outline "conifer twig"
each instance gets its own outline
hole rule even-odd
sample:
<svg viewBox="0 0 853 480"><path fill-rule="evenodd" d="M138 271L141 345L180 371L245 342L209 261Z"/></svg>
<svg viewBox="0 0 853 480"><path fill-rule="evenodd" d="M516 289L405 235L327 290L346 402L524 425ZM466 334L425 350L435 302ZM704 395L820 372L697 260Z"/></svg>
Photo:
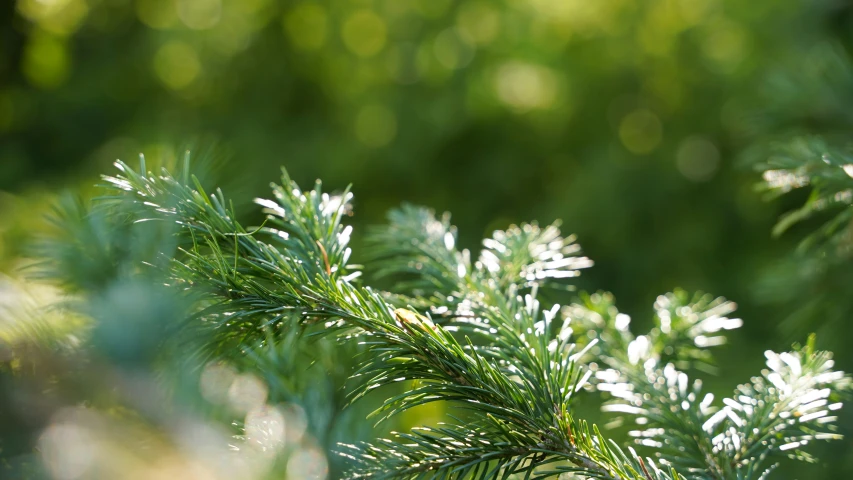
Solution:
<svg viewBox="0 0 853 480"><path fill-rule="evenodd" d="M762 478L769 472L764 460L783 451L806 459L801 447L813 439L832 439L830 411L841 406L828 400L847 386L847 377L833 370L829 356L808 346L786 354L768 353L768 371L744 385L718 409L680 369L711 366L707 348L724 342L722 331L740 326L740 320L727 318L734 304L705 295L691 296L679 291L660 297L655 305L657 328L636 338L629 330L630 319L616 311L608 295L585 296L583 305L543 308L536 293L592 264L570 237L562 237L556 226L520 225L495 233L474 262L469 251L456 249L456 231L446 215L438 220L430 210L407 206L392 213L390 225L371 234L373 264L381 275L401 280L391 295L358 284L359 267L349 264L351 229L341 223L349 212L350 192L334 197L322 192L320 184L305 193L283 172L282 184L273 186L275 200L256 200L269 214L264 226L251 232L236 221L234 209L220 191L208 196L196 181L194 188L178 181L167 172L156 175L136 172L119 162L121 174L104 180L145 214L137 220L165 220L181 226L184 247L169 267L173 284L205 293L204 306L192 320L212 328L221 343L255 341L293 314L302 325L325 325L321 331L361 345L363 353L350 403L377 389L410 381L413 387L386 400L373 414L381 419L430 402L447 401L459 408L454 422L398 435L397 439L346 447L346 455L356 464L350 478L505 478L514 473L529 478L545 478L566 473L588 478L631 480ZM591 381L615 398L605 409L637 415L644 427L634 432L641 445L654 448L662 466L604 438L597 428L573 417L573 399ZM573 328L594 331L599 337L580 348L572 342ZM589 358L600 358L606 369L585 365Z"/></svg>
<svg viewBox="0 0 853 480"><path fill-rule="evenodd" d="M567 336L548 325L556 310L541 312L535 297L512 294L505 298L476 306L480 319L492 322L487 331L477 322L451 328L431 324L428 317L411 312L403 321L378 293L355 284L347 262L349 230L339 225L350 195L337 201L318 190L304 194L284 175L282 187L275 187L276 201L258 200L270 213L271 226L260 232L279 245L264 242L238 224L221 191L208 197L198 185L193 190L164 172L157 176L137 173L119 163L122 175L105 178L111 186L127 192L150 210L151 217L178 222L193 240L174 269L175 280L205 288L217 303L204 313L218 312L225 317L219 326L224 337L249 335L262 322L274 321L283 310L299 312L305 322L325 321L331 330L361 341L367 348L366 360L356 375L367 379L352 399L370 390L403 380L418 380L422 386L386 402L377 413L391 414L428 402L439 400L459 402L491 440L514 438L513 455L477 455L465 473L478 472L479 478L492 478L518 470L541 476L537 467L558 461L552 472L571 471L594 477L626 480L645 478L635 456L629 456L584 423L574 421L569 412L569 402L590 376L578 365ZM495 255L497 263L487 256L483 264L487 271L505 273L483 281L493 286L484 294L495 298L502 287L512 292L538 278L559 275L559 269L573 264L544 252L527 264L520 257ZM369 477L409 478L408 463L381 475L367 467ZM431 467L438 473L460 477L456 461L448 460ZM453 440L444 436L460 426L432 438L452 453ZM394 451L415 453L409 444L395 444ZM549 229L542 238L564 245ZM654 467L658 479L677 478ZM477 347L476 337L494 344ZM520 231L516 239L536 232ZM500 442L495 442L493 451L501 451ZM371 457L367 454L358 456L362 461ZM516 281L511 275L526 275Z"/></svg>

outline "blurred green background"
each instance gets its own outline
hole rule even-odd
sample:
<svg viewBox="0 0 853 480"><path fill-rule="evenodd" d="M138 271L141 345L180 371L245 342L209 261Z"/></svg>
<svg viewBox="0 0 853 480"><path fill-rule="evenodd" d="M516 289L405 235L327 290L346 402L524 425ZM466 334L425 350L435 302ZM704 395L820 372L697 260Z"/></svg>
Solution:
<svg viewBox="0 0 853 480"><path fill-rule="evenodd" d="M762 367L764 349L784 349L802 337L802 329L779 327L797 305L771 291L774 284L798 292L797 263L789 261L799 234L771 239L770 230L780 214L803 200L801 196L770 204L753 188L761 178L747 166L769 141L797 133L846 133L853 122L853 84L846 52L853 40L853 8L847 2L827 0L645 0L345 0L323 1L227 0L16 0L0 4L0 269L16 278L28 243L43 227L43 215L60 190L90 188L117 157L132 162L139 153L168 163L187 144L213 148L225 158L217 175L227 192L243 202L266 195L282 164L302 186L321 177L329 190L355 186L355 255L365 226L382 222L386 211L404 201L451 211L465 247L476 247L480 238L517 221L563 219L563 230L574 233L596 266L581 276L580 289L613 291L622 310L647 325L654 297L677 286L710 292L738 302L745 326L719 354L721 375L707 380L712 389L726 392ZM814 449L821 463L782 469L773 478L847 478L853 476L853 446L850 439ZM840 368L853 371L853 358L844 344L853 330L845 321L826 328L821 318L809 318L808 328L819 332L819 345L835 350ZM850 434L853 419L842 414L843 429ZM402 420L403 427L421 422L412 414Z"/></svg>

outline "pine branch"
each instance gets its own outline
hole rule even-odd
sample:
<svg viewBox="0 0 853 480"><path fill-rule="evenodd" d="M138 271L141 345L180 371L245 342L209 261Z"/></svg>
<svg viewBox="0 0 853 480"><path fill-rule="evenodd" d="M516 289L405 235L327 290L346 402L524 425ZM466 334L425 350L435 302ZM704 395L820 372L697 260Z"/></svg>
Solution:
<svg viewBox="0 0 853 480"><path fill-rule="evenodd" d="M557 222L543 229L534 223L512 226L505 231L495 231L492 238L483 240L483 248L477 261L472 264L470 251L457 249L457 228L450 224L450 216L447 212L438 219L433 211L423 207L405 205L389 212L389 225L373 229L368 237L369 252L379 277L390 277L396 280L397 290L413 294L415 298L401 297L400 302L436 307L433 313L445 316L466 315L465 304L495 301L510 291L525 291L544 286L556 286L554 281L577 276L580 270L592 266L592 260L580 255L580 248L573 237L561 237ZM479 294L495 292L496 298L482 300ZM461 306L463 311L452 311L453 307Z"/></svg>
<svg viewBox="0 0 853 480"><path fill-rule="evenodd" d="M548 327L557 309L542 314L532 294L523 299L513 292L501 300L476 305L478 322L465 322L458 326L458 333L491 338L493 346L476 347L467 337L463 344L447 329L410 310L395 310L376 292L352 283L346 246L348 231L339 226L348 198L334 202L317 189L305 196L284 176L285 188L276 189L277 203L260 201L273 215L277 229L263 228L250 232L238 223L221 192L209 197L198 186L196 191L163 172L160 176L138 174L119 163L123 175L107 178L107 182L137 198L158 219L169 219L182 225L192 239L192 247L184 250L185 258L175 265L175 281L205 288L216 302L214 311L225 318L218 326L226 337L252 335L260 320L274 324L284 310L299 313L306 324L325 320L329 330L358 338L368 349L367 360L357 374L370 380L354 395L404 379L420 381L421 387L388 401L379 411L392 413L431 401L451 400L473 409L480 422L493 421L527 439L526 451L499 465L505 474L522 467L519 459L541 454L544 448L575 467L561 467L595 478L648 479L647 468L638 457L628 457L597 433L575 427L568 412L568 402L589 376L576 363L567 335ZM554 229L539 230L534 227L514 231L499 240L528 247L526 256L486 255L475 271L483 272L476 285L488 284L492 288L480 290L497 299L498 287L508 285L511 292L520 286L534 285L537 280L557 276L576 265L561 256L575 251L570 242L557 236ZM655 473L660 478L674 478L674 473ZM270 237L277 245L260 241L259 236ZM405 478L405 473L390 471L392 476Z"/></svg>
<svg viewBox="0 0 853 480"><path fill-rule="evenodd" d="M116 199L110 202L99 201L87 202L77 196L67 195L60 199L46 219L52 229L48 234L36 239L29 252L34 260L26 270L30 278L57 284L67 292L82 295L96 294L105 290L112 283L133 277L158 275L173 256L177 246L174 241L175 226L161 222L133 222L145 212L136 205Z"/></svg>
<svg viewBox="0 0 853 480"><path fill-rule="evenodd" d="M469 253L455 250L456 229L450 225L447 213L439 220L427 209L407 206L391 213L389 226L373 231L372 239L374 255L384 275L408 275L412 283L421 289L420 294L432 292L433 312L449 319L448 327L472 335L481 334L487 347L479 347L480 352L491 359L509 375L522 379L529 390L537 392L533 398L548 398L555 406L571 400L571 396L555 398L554 392L566 392L566 386L553 384L553 372L536 375L524 375L530 372L545 372L543 365L554 365L561 361L559 353L554 358L531 356L527 352L562 352L573 362L581 353L571 355L572 345L568 343L571 332L564 323L549 342L531 346L525 339L525 334L541 338L554 330L551 322L559 307L544 313L542 320L530 319L530 312L539 309L533 296L527 296L526 306L519 305L518 289L532 288L534 292L544 281L575 276L578 269L592 264L587 258L574 256L579 250L572 238L564 239L553 225L543 231L533 224L513 227L506 232L497 231L493 238L483 241L486 248L474 268L470 268ZM446 303L456 299L456 311L448 311ZM585 380L568 391L577 392L585 381ZM546 404L542 413L547 415L549 410ZM400 374L405 374L406 368L401 368ZM416 258L410 263L407 258Z"/></svg>
<svg viewBox="0 0 853 480"><path fill-rule="evenodd" d="M279 328L285 315L297 314L303 326L324 324L323 333L335 333L363 345L365 358L354 377L359 381L350 402L377 388L405 381L415 382L412 389L389 399L374 414L384 417L433 401L449 401L459 406L467 417L458 423L398 436L398 440L362 446L354 478L419 478L423 476L495 478L517 473L536 478L567 472L593 478L619 479L680 478L674 471L664 471L604 439L596 428L571 419L571 402L593 374L581 362L589 353L599 355L609 368L595 374L598 387L616 397L605 409L638 415L644 428L635 432L641 444L655 448L662 461L700 479L762 478L767 474L766 459L783 451L806 459L800 448L813 439L834 438L828 429L828 398L848 385L844 375L833 371L826 354L802 350L770 357L772 369L743 387L719 409L711 406L712 396L701 398L701 382L692 383L678 368L707 367L711 359L705 348L723 343L722 330L740 327L740 320L725 318L735 307L730 302L701 295L691 297L680 291L660 297L656 303L656 329L636 338L628 330L630 319L618 313L608 295L587 296L585 305L566 308L564 322L554 322L560 307L542 310L535 293L545 282L574 275L589 263L570 239L561 237L556 227L517 226L488 239L478 261L471 264L468 253L457 251L455 229L426 210L407 207L393 214L391 227L374 233L374 251L383 275L409 275L409 289L430 312L418 313L416 307L395 308L385 295L353 283L358 272L347 263L349 230L341 225L350 195L337 199L323 194L319 186L305 195L284 175L284 187L274 187L276 202L259 200L270 215L267 226L250 231L240 225L221 192L208 197L200 187L190 188L165 173L158 176L137 174L120 163L124 175L106 179L148 209L150 219L169 220L182 226L191 244L173 264L172 277L175 284L205 289L209 304L198 316L199 321L214 319L221 341L253 339L268 326ZM577 352L570 341L572 321L596 330L603 341Z"/></svg>
<svg viewBox="0 0 853 480"><path fill-rule="evenodd" d="M433 212L425 208L405 204L398 209L391 210L388 214L389 224L369 230L367 239L369 256L375 267L373 271L376 278L393 277L396 281L396 294L407 292L416 295L424 295L434 291L442 293L444 297L455 293L460 278L464 278L471 270L470 252L457 250L457 229L449 223L450 217L446 213L438 220ZM444 303L448 299L442 298L434 300Z"/></svg>
<svg viewBox="0 0 853 480"><path fill-rule="evenodd" d="M848 258L853 250L853 153L848 145L841 147L835 146L822 137L799 137L783 142L777 142L770 147L769 158L757 166L763 171L764 188L773 198L798 189L811 188L811 193L803 206L782 216L773 231L774 235L780 235L796 224L820 214L831 217L801 242L800 250L806 251L814 248L829 253L836 258ZM834 211L833 216L827 214Z"/></svg>
<svg viewBox="0 0 853 480"><path fill-rule="evenodd" d="M725 317L734 311L737 306L732 302L701 293L691 295L680 289L657 297L654 306L654 327L646 334L635 338L629 329L631 320L629 316L617 312L612 295L606 293L582 294L583 305L575 305L565 308L564 315L579 323L585 328L597 332L602 341L601 348L606 350L607 355L619 357L621 361L636 365L650 360L662 366L672 362L676 368L685 369L696 368L702 370L713 370L712 355L708 348L725 344L724 331L740 328L742 319Z"/></svg>
<svg viewBox="0 0 853 480"><path fill-rule="evenodd" d="M181 225L189 244L172 264L172 277L177 285L191 290L207 289L212 303L194 318L219 329L221 342L251 343L262 337L262 325L276 325L295 308L305 310L336 309L323 295L341 296L334 281L343 275L352 280L360 274L347 261L350 254L348 247L349 229L340 223L348 210L349 196L331 197L322 193L319 185L305 195L283 174L283 186L274 190L277 201L259 200L269 214L267 221L273 225L249 231L236 221L233 205L226 201L221 191L209 198L197 181L194 189L180 182L166 172L159 176L139 174L119 161L118 166L124 175L104 178L109 186L128 193L138 207L145 207L145 215L135 221L167 221ZM122 206L128 201L128 195L110 198L112 205ZM286 249L289 255L283 256L279 248ZM257 239L260 233L268 242ZM331 290L319 292L315 288Z"/></svg>
<svg viewBox="0 0 853 480"><path fill-rule="evenodd" d="M584 422L577 423L569 421L579 451L588 450L601 458L592 459L579 455L569 455L542 443L532 449L528 443L536 439L527 438L505 425L482 426L474 424L454 425L436 428L421 428L410 434L397 434L398 441L384 440L372 445L345 446L355 453L347 456L357 463L356 473L350 478L391 479L423 478L428 473L440 478L460 478L485 479L506 478L509 473L524 474L526 478L551 478L565 474L575 474L586 478L660 480L681 478L672 471L658 468L650 459L642 460L631 450L627 456L613 443L603 443L598 431L591 432ZM600 472L596 464L613 462L625 466L617 472ZM567 459L576 465L566 465Z"/></svg>
<svg viewBox="0 0 853 480"><path fill-rule="evenodd" d="M846 132L842 135L796 136L754 148L755 166L763 172L763 182L760 187L771 198L795 195L806 199L801 206L781 216L772 232L778 237L797 226L797 231L804 231L795 254L773 265L760 279L755 290L760 301L781 306L788 314L778 323L788 336L800 337L817 330L830 347L842 348L843 342L836 342L838 328L843 329L853 307L842 292L849 288L851 277L849 262L853 253L853 152L849 136ZM834 67L825 73L851 72L851 59L836 52L817 52L819 58Z"/></svg>
<svg viewBox="0 0 853 480"><path fill-rule="evenodd" d="M712 405L714 395L701 393L701 380L691 381L671 363L661 364L660 348L642 336L633 339L627 329L629 321L616 311L609 295L588 296L586 306L574 306L568 314L597 325L604 338L619 337L629 342L627 350L612 349L613 343L602 342L601 357L610 368L597 373L598 388L615 398L603 410L638 416L637 422L642 428L632 432L639 444L654 448L667 463L697 479L762 479L772 467L765 464L769 458L782 454L801 459L810 458L801 448L813 440L837 439L829 412L841 408L841 403L827 403L849 387L849 380L843 373L833 371L829 353L815 352L812 345L782 354L767 352L769 370L738 387L734 397L724 399L722 408ZM721 326L740 326L738 322L719 316L732 310L723 300L701 302L678 306L671 301L680 297L676 294L658 299L658 318L662 319L659 306L669 305L678 307L670 311L686 313L679 323L690 318L687 338L700 339L696 332L717 333Z"/></svg>

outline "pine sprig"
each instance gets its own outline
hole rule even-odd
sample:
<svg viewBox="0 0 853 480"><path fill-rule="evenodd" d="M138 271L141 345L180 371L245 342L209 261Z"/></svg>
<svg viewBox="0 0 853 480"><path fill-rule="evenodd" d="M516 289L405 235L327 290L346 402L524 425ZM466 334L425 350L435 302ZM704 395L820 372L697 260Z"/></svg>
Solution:
<svg viewBox="0 0 853 480"><path fill-rule="evenodd" d="M582 306L542 308L535 294L540 287L571 276L590 264L570 237L564 239L555 225L542 229L532 223L494 234L476 262L456 247L456 231L446 216L439 220L428 210L408 206L392 214L390 226L371 235L375 262L382 275L407 277L407 297L388 295L354 283L359 271L348 263L350 230L341 223L349 211L350 193L337 197L324 194L319 185L305 194L284 174L281 187L274 187L275 201L257 200L269 215L264 226L248 230L237 222L234 209L220 191L209 197L197 183L194 188L164 172L157 176L135 172L119 163L122 174L105 180L145 213L139 220L165 220L181 226L184 247L170 265L171 280L176 286L206 292L194 321L214 331L220 345L253 342L288 323L282 320L296 314L300 324L360 345L362 353L350 401L383 387L410 381L413 388L388 399L373 413L381 419L429 402L444 401L458 406L464 417L454 424L398 435L396 439L347 448L357 467L351 478L504 478L513 473L536 479L567 473L582 477L625 480L678 479L674 469L694 479L763 478L768 470L767 459L782 452L805 459L802 447L812 440L833 438L829 399L848 384L843 374L832 371L830 357L809 347L786 354L768 354L770 369L740 388L721 408L679 369L709 366L708 348L723 343L722 331L740 326L740 320L725 317L735 308L729 301L677 291L660 297L655 305L655 329L636 338L629 330L630 318L617 312L609 295L589 295ZM642 427L633 433L642 445L653 448L666 470L605 439L596 427L572 418L572 402L595 372L584 362L594 355L608 367L595 373L595 385L615 397L604 409L636 415ZM596 331L599 338L579 350L571 340L574 328Z"/></svg>
<svg viewBox="0 0 853 480"><path fill-rule="evenodd" d="M769 148L768 158L757 167L764 171L762 189L775 197L792 191L807 188L812 192L802 206L784 215L773 229L774 235L780 235L796 224L820 215L828 218L821 226L802 241L800 249L804 251L815 248L825 251L833 257L847 258L853 250L853 231L850 226L853 219L853 151L848 147L833 145L823 137L809 136L776 143Z"/></svg>
<svg viewBox="0 0 853 480"><path fill-rule="evenodd" d="M853 152L849 136L850 135L796 136L760 148L751 156L761 158L754 163L758 169L763 171L763 181L759 187L774 199L784 195L805 198L802 205L782 215L773 230L774 235L779 236L797 227L796 234L802 232L796 254L779 262L764 274L756 289L757 297L765 302L782 306L788 315L779 323L787 335L799 337L816 330L837 349L843 345L832 337L847 321L853 308L843 293L850 283L849 261L853 255ZM833 57L840 68L831 71L852 71L849 58Z"/></svg>
<svg viewBox="0 0 853 480"><path fill-rule="evenodd" d="M572 456L541 443L532 449L529 442L536 440L524 436L507 425L482 426L477 424L447 425L436 428L420 428L412 433L398 434L396 440L384 439L375 444L351 445L346 446L353 454L346 454L359 466L352 478L389 479L421 478L429 474L441 478L458 478L487 479L506 478L511 473L534 479L552 478L566 474L578 475L584 478L656 480L676 480L682 478L670 469L661 469L650 459L643 460L631 449L627 455L615 443L604 440L597 428L592 430L585 422L574 422L568 415L567 429L574 432L572 438L577 450L591 452L591 459L580 455ZM616 470L602 473L597 464L616 463Z"/></svg>
<svg viewBox="0 0 853 480"><path fill-rule="evenodd" d="M525 288L546 285L553 285L552 281L575 277L580 274L579 270L591 267L593 262L588 258L579 255L581 248L575 242L576 236L562 237L559 228L559 221L544 228L539 227L537 223L529 223L518 226L514 225L504 231L500 230L494 232L493 237L483 241L484 248L481 252L477 265L479 270L487 272L500 288L508 288L512 285Z"/></svg>
<svg viewBox="0 0 853 480"><path fill-rule="evenodd" d="M545 448L554 459L575 466L562 468L596 478L627 479L651 479L642 460L628 456L585 426L575 431L567 404L589 375L581 373L567 336L552 331L533 296L521 297L514 291L577 266L561 257L577 249L551 229L525 228L499 239L526 247L526 256L503 256L496 270L485 260L475 270L483 274L468 286L470 294L486 283L490 288L479 290L493 301L477 303L477 321L456 325L458 333L493 338L493 344L479 347L465 337L464 343L453 334L453 326L446 328L411 310L394 309L378 293L353 283L346 264L348 231L339 226L349 197L337 200L324 196L318 187L306 196L284 177L285 187L275 189L278 202L259 201L272 214L274 226L248 231L235 220L234 210L219 191L209 197L197 183L195 190L163 172L158 176L136 172L119 163L122 175L105 179L110 185L127 193L150 210L152 219L168 219L182 226L192 243L175 263L174 278L177 283L205 289L212 303L199 317L219 316L222 320L216 327L224 338L254 336L263 324L275 325L284 311L298 313L306 324L324 320L328 328L356 338L367 348L366 361L357 374L368 379L356 394L404 379L420 381L423 386L386 402L380 411L392 413L431 401L451 400L472 408L471 415L529 440L523 443L526 450L495 464L504 476L523 466L521 459L540 455ZM450 475L449 467L435 467L435 475ZM509 285L509 296L497 295L503 285ZM391 476L406 478L404 473L390 471Z"/></svg>
<svg viewBox="0 0 853 480"><path fill-rule="evenodd" d="M592 266L591 259L580 255L580 247L575 242L575 236L561 237L557 222L542 229L535 223L512 226L504 231L496 230L491 238L483 239L483 247L477 260L472 262L471 251L457 248L457 228L450 223L450 215L446 212L438 219L433 211L424 207L405 205L399 209L392 210L388 215L389 223L385 226L373 229L368 236L368 250L377 276L394 278L396 287L393 297L398 304L433 307L433 313L442 317L459 318L472 316L471 307L478 304L498 304L505 298L512 298L518 293L548 286L569 288L557 281L578 276L581 270Z"/></svg>
<svg viewBox="0 0 853 480"><path fill-rule="evenodd" d="M671 363L662 363L661 349L645 337L653 338L660 335L660 330L634 339L628 330L629 319L615 310L610 295L587 296L586 305L570 307L568 314L594 325L604 338L617 338L629 342L626 350L613 347L614 342L602 342L600 357L609 368L596 372L597 388L613 397L603 410L634 415L640 428L630 433L642 445L653 448L661 459L692 478L721 480L730 478L749 479L764 478L774 466L766 461L779 454L806 460L810 457L801 449L812 441L836 439L831 411L841 408L841 402L828 403L849 387L849 379L841 372L832 371L831 355L825 352L816 352L811 344L786 353L767 352L768 370L737 388L734 397L723 399L722 406L714 405L712 394L702 394L700 379L692 381ZM706 297L699 297L699 302L681 306L673 310L697 319L685 332L697 347L704 346L694 341L702 335L740 324L718 314L732 310L720 299L708 302ZM656 304L660 321L660 307L678 298L677 294L660 298Z"/></svg>
<svg viewBox="0 0 853 480"><path fill-rule="evenodd" d="M388 214L388 224L371 229L368 233L368 252L374 265L373 273L377 278L392 277L396 280L396 294L407 293L414 296L422 296L430 292L441 292L445 297L456 292L459 278L463 278L472 270L469 250L457 250L457 229L450 224L450 215L445 213L441 218L436 218L435 213L425 208L404 204L400 208L391 210ZM447 298L441 298L442 304Z"/></svg>
<svg viewBox="0 0 853 480"><path fill-rule="evenodd" d="M632 364L639 364L652 359L657 364L673 363L679 369L696 368L702 370L713 370L712 359L708 348L725 344L726 338L722 332L742 327L742 319L726 317L737 308L733 302L700 293L691 295L685 291L678 289L657 298L654 304L654 326L647 334L636 337L630 333L630 316L617 312L612 295L606 293L582 294L583 305L573 305L566 308L563 314L577 322L584 328L597 332L602 341L602 348Z"/></svg>
<svg viewBox="0 0 853 480"><path fill-rule="evenodd" d="M447 213L439 220L427 209L407 206L390 214L390 225L373 231L372 246L380 269L386 274L404 274L423 289L419 294L431 293L433 313L448 319L447 327L480 339L479 352L534 394L533 398L544 400L544 405L534 413L547 419L555 411L568 410L571 400L587 381L592 372L578 367L576 362L586 351L575 352L575 345L569 341L572 331L565 322L561 325L552 323L560 306L539 313L539 303L533 295L519 296L519 291L530 289L533 293L546 282L576 276L579 270L592 264L587 258L576 256L580 249L571 238L563 238L554 224L543 230L533 223L496 232L493 238L483 241L485 248L474 268L470 268L470 253L455 251L456 228L450 225ZM637 468L617 473L627 479L639 475L649 475L642 460L635 456L624 462ZM608 443L601 441L588 454L593 458ZM584 372L582 377L560 374L573 371ZM569 444L576 445L575 440L570 433ZM415 257L417 262L406 262L407 257ZM498 475L503 471L498 468L490 472ZM660 470L650 467L658 475L663 475ZM448 307L449 302L453 304L455 312ZM558 415L560 422L566 416ZM458 459L467 465L465 458Z"/></svg>

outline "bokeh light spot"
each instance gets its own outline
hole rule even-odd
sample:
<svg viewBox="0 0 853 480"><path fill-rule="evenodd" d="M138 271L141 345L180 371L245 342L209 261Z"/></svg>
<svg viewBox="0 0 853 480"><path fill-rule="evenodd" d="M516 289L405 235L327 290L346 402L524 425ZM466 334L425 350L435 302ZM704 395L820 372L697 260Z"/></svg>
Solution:
<svg viewBox="0 0 853 480"><path fill-rule="evenodd" d="M327 33L328 16L325 9L321 5L312 3L301 3L284 15L283 25L286 33L293 45L298 48L304 50L316 50L321 48L325 44Z"/></svg>
<svg viewBox="0 0 853 480"><path fill-rule="evenodd" d="M308 424L308 419L306 411L300 405L291 403L286 405L283 409L285 419L286 431L286 438L285 440L288 445L294 445L301 442L307 430Z"/></svg>
<svg viewBox="0 0 853 480"><path fill-rule="evenodd" d="M230 406L236 411L244 414L261 407L265 404L267 398L268 392L267 386L257 376L250 374L242 374L237 376L231 385L228 392L228 398Z"/></svg>
<svg viewBox="0 0 853 480"><path fill-rule="evenodd" d="M550 107L556 99L557 87L557 82L553 73L547 68L519 62L511 62L499 67L495 79L495 86L498 98L507 105L520 112Z"/></svg>
<svg viewBox="0 0 853 480"><path fill-rule="evenodd" d="M256 15L259 17L266 17L274 6L273 4L273 0L243 0L233 5L241 15Z"/></svg>
<svg viewBox="0 0 853 480"><path fill-rule="evenodd" d="M417 66L417 46L411 43L403 43L394 46L386 57L386 65L390 76L397 82L401 84L411 84L419 81L419 72Z"/></svg>
<svg viewBox="0 0 853 480"><path fill-rule="evenodd" d="M237 375L236 370L231 366L222 362L211 362L206 365L201 374L200 379L200 390L203 397L208 401L215 404L222 404L228 400L229 390Z"/></svg>
<svg viewBox="0 0 853 480"><path fill-rule="evenodd" d="M369 105L362 108L356 116L355 125L355 131L359 140L366 145L372 147L381 147L386 145L391 142L396 135L397 131L397 124L396 115L386 107L379 105Z"/></svg>
<svg viewBox="0 0 853 480"><path fill-rule="evenodd" d="M232 21L219 25L212 33L210 39L213 46L223 55L230 56L235 54L248 48L251 43L253 37L250 25L245 21Z"/></svg>
<svg viewBox="0 0 853 480"><path fill-rule="evenodd" d="M359 56L364 57L369 57L378 53L385 46L387 33L387 29L384 21L373 12L366 10L362 10L351 15L344 23L342 29L342 36L344 43L349 50Z"/></svg>
<svg viewBox="0 0 853 480"><path fill-rule="evenodd" d="M463 32L477 44L482 45L491 43L497 36L500 31L500 16L497 10L488 3L481 1L475 1L462 4L457 15L457 24L460 30Z"/></svg>
<svg viewBox="0 0 853 480"><path fill-rule="evenodd" d="M176 8L173 0L136 0L134 3L137 16L142 23L152 28L159 29L167 29L173 27L178 20Z"/></svg>
<svg viewBox="0 0 853 480"><path fill-rule="evenodd" d="M706 19L712 7L716 6L716 0L677 0L674 6L676 8L681 20L683 20L686 25L694 25L699 23Z"/></svg>
<svg viewBox="0 0 853 480"><path fill-rule="evenodd" d="M24 50L22 71L31 84L44 88L54 88L64 83L69 74L71 62L69 53L64 41L45 33L37 32L31 36Z"/></svg>
<svg viewBox="0 0 853 480"><path fill-rule="evenodd" d="M465 67L470 63L474 56L474 49L471 42L467 37L467 35L454 28L443 30L436 38L434 45L434 51L437 59L445 68L452 69L457 69Z"/></svg>
<svg viewBox="0 0 853 480"><path fill-rule="evenodd" d="M530 0L529 3L537 13L547 18L550 18L554 20L562 20L578 14L580 9L572 2L567 0L563 1L545 0Z"/></svg>
<svg viewBox="0 0 853 480"><path fill-rule="evenodd" d="M247 415L244 422L245 428L245 434L248 442L265 452L274 452L279 450L285 445L285 435L286 423L284 414L278 409L269 405L265 405L258 408L251 410Z"/></svg>
<svg viewBox="0 0 853 480"><path fill-rule="evenodd" d="M429 18L437 18L442 16L448 9L451 3L451 0L414 0L411 4L414 8L421 16Z"/></svg>
<svg viewBox="0 0 853 480"><path fill-rule="evenodd" d="M154 60L154 70L160 80L168 87L177 90L188 86L197 78L201 70L201 64L194 48L185 43L177 41L171 41L160 48L155 55Z"/></svg>
<svg viewBox="0 0 853 480"><path fill-rule="evenodd" d="M692 136L683 140L678 147L676 155L676 166L681 174L689 180L696 182L702 182L710 180L715 174L719 166L720 156L718 149L711 141L704 137L698 136Z"/></svg>
<svg viewBox="0 0 853 480"><path fill-rule="evenodd" d="M96 442L85 428L70 422L52 423L45 429L38 441L40 451L44 462L54 479L59 480L74 480L83 478L94 462Z"/></svg>
<svg viewBox="0 0 853 480"><path fill-rule="evenodd" d="M210 29L218 24L222 15L222 5L221 0L178 0L177 9L178 16L185 25L191 29L200 30Z"/></svg>
<svg viewBox="0 0 853 480"><path fill-rule="evenodd" d="M619 137L624 146L631 152L637 154L646 154L651 152L658 147L662 140L663 130L662 125L657 115L648 110L640 109L632 112L624 116L621 121L619 127Z"/></svg>
<svg viewBox="0 0 853 480"><path fill-rule="evenodd" d="M90 9L84 0L22 0L17 3L18 11L26 18L36 23L45 31L58 35L68 35L73 33L78 29Z"/></svg>
<svg viewBox="0 0 853 480"><path fill-rule="evenodd" d="M218 425L211 423L205 423L192 418L188 418L173 425L172 437L183 454L194 463L203 467L207 475L200 477L205 479L236 478L252 478L258 469L265 465L256 465L248 455L242 455L245 449L239 448L235 451L233 439L227 430Z"/></svg>
<svg viewBox="0 0 853 480"><path fill-rule="evenodd" d="M328 462L324 453L316 447L305 447L297 450L292 454L287 464L287 480L326 480L328 473Z"/></svg>
<svg viewBox="0 0 853 480"><path fill-rule="evenodd" d="M748 39L745 31L735 23L722 20L712 23L701 46L707 58L711 60L715 68L725 73L729 73L738 67L746 55Z"/></svg>
<svg viewBox="0 0 853 480"><path fill-rule="evenodd" d="M452 72L439 61L435 54L434 42L429 40L424 40L417 45L415 55L415 65L417 73L416 75L419 79L423 80L432 85L438 85L446 81Z"/></svg>

